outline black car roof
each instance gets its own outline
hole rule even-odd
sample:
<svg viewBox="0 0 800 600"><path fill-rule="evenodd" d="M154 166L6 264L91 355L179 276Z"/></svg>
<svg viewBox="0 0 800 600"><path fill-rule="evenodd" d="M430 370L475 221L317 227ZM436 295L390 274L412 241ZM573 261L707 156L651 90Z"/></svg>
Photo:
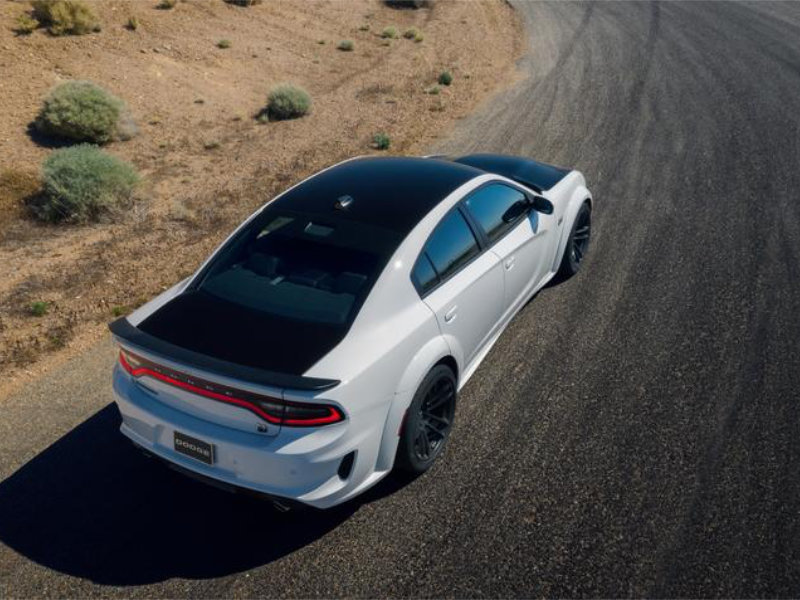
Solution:
<svg viewBox="0 0 800 600"><path fill-rule="evenodd" d="M522 157L515 156L483 153L470 155L455 159L455 162L473 167L480 170L501 175L525 185L538 192L550 189L568 174L570 170Z"/></svg>
<svg viewBox="0 0 800 600"><path fill-rule="evenodd" d="M446 196L466 182L486 172L470 166L444 160L408 157L368 157L356 159L337 165L310 178L289 191L269 206L272 207L311 214L333 216L391 230L402 235L406 234ZM338 200L347 207L337 209Z"/></svg>

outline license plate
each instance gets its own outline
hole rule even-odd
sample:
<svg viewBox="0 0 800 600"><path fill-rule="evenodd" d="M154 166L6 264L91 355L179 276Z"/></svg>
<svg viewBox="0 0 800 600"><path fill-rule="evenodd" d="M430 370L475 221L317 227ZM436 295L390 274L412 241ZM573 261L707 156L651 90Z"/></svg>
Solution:
<svg viewBox="0 0 800 600"><path fill-rule="evenodd" d="M215 456L215 447L211 444L179 432L174 430L174 449L180 453L200 461L211 466L214 462Z"/></svg>

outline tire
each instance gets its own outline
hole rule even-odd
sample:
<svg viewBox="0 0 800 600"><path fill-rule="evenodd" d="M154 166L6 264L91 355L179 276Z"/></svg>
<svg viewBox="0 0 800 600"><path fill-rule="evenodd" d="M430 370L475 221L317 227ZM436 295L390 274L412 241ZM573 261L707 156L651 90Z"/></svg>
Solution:
<svg viewBox="0 0 800 600"><path fill-rule="evenodd" d="M563 280L573 276L579 271L582 262L587 252L591 233L591 208L588 202L584 202L577 214L573 223L558 272L558 276Z"/></svg>
<svg viewBox="0 0 800 600"><path fill-rule="evenodd" d="M453 371L445 365L440 365L434 367L423 380L413 398L405 417L395 461L395 467L410 474L417 475L426 472L441 454L451 431L455 412L457 383Z"/></svg>

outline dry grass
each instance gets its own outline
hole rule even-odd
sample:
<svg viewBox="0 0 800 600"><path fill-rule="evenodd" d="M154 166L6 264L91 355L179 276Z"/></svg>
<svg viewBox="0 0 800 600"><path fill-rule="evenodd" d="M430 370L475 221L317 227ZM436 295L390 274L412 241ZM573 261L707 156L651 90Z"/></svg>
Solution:
<svg viewBox="0 0 800 600"><path fill-rule="evenodd" d="M23 214L25 201L39 192L41 184L38 174L33 171L8 168L0 172L0 238L8 224Z"/></svg>

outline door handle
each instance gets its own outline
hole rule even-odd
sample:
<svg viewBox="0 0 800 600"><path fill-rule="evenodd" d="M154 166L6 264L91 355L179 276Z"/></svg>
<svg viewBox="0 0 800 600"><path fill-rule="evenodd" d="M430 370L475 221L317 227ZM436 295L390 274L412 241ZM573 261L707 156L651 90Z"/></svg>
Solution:
<svg viewBox="0 0 800 600"><path fill-rule="evenodd" d="M508 257L504 262L504 266L506 270L510 270L513 268L515 261L516 257L512 255L512 256Z"/></svg>
<svg viewBox="0 0 800 600"><path fill-rule="evenodd" d="M452 322L456 317L457 315L457 306L454 306L451 308L445 313L444 318L445 322L448 323Z"/></svg>

